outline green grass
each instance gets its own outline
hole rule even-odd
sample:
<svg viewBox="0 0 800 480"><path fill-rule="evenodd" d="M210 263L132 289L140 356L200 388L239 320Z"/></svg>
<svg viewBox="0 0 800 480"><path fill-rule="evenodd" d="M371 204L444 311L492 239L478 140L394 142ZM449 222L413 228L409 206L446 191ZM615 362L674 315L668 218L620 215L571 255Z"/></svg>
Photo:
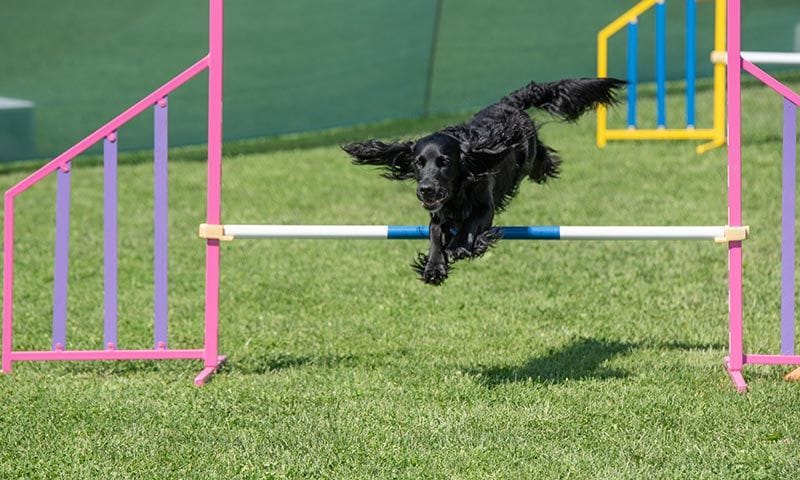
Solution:
<svg viewBox="0 0 800 480"><path fill-rule="evenodd" d="M781 381L782 367L747 367L750 393L735 393L721 363L727 348L726 247L707 242L502 242L481 260L460 263L445 285L434 289L416 280L408 264L425 242L289 241L239 241L224 245L221 299L221 349L230 363L201 390L190 384L199 362L15 364L13 375L0 377L0 478L742 478L786 478L800 471L800 386ZM562 178L545 187L525 185L499 224L723 224L726 220L725 149L697 157L692 143L612 143L603 151L594 147L591 115L576 125L546 124L542 136L566 158ZM224 165L224 220L229 223L341 223L412 224L426 221L409 184L386 182L373 171L352 167L338 148L312 136L270 144L228 147ZM776 352L778 343L780 184L780 99L761 88L749 85L745 94L745 219L754 237L745 244L745 336L749 352ZM170 307L172 348L197 347L202 340L204 250L195 230L204 217L205 165L192 161L203 149L175 150L170 167ZM152 331L151 166L128 155L120 172L120 345L125 348L150 348ZM97 348L102 336L102 170L92 158L74 165L68 347ZM53 178L23 194L17 205L16 346L21 349L48 348L52 289ZM377 132L387 136L435 127L410 124ZM26 173L17 167L0 174L5 189ZM376 131L332 132L334 143ZM623 125L624 109L617 108L610 119ZM641 111L653 112L652 100L645 93ZM700 111L708 110L709 91L700 97Z"/></svg>

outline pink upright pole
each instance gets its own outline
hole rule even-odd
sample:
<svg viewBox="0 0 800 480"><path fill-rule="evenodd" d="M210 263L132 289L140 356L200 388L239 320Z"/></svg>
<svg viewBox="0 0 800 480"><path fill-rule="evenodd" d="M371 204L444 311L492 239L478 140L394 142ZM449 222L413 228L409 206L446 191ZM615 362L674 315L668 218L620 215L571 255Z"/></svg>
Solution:
<svg viewBox="0 0 800 480"><path fill-rule="evenodd" d="M221 182L222 126L223 64L223 20L224 0L209 0L209 62L208 125L207 203L207 224L221 224ZM206 246L206 267L204 368L196 378L195 383L200 386L214 373L224 359L218 355L219 292L220 278L220 249L219 240L209 239Z"/></svg>
<svg viewBox="0 0 800 480"><path fill-rule="evenodd" d="M3 253L4 251L3 298L2 339L2 373L11 373L12 364L11 353L13 344L12 340L13 322L13 281L14 275L13 271L14 265L14 197L10 192L6 192L4 199L4 238Z"/></svg>
<svg viewBox="0 0 800 480"><path fill-rule="evenodd" d="M741 71L742 64L741 53L741 19L740 0L728 0L727 7L727 47L728 57L727 80L728 137L728 223L732 226L742 226L741 163ZM741 392L746 391L747 385L742 374L744 360L743 345L742 278L742 241L729 242L729 357L727 363L728 372L737 390Z"/></svg>

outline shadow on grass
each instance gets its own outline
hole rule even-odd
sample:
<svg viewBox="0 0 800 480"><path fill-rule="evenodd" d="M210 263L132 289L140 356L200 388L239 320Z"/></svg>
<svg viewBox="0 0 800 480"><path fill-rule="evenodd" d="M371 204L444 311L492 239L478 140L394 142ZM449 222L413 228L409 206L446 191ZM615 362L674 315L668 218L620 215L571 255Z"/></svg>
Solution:
<svg viewBox="0 0 800 480"><path fill-rule="evenodd" d="M520 366L483 366L466 368L465 371L472 375L476 381L490 388L514 382L562 383L568 381L592 379L619 379L627 377L631 374L624 370L606 367L606 362L613 358L626 355L637 349L643 348L663 350L725 349L722 345L694 344L684 342L644 343L632 343L601 339L581 338L557 350L553 350L543 356L533 357Z"/></svg>
<svg viewBox="0 0 800 480"><path fill-rule="evenodd" d="M509 383L531 381L545 383L561 383L567 380L621 378L628 377L628 373L622 370L606 368L603 364L611 358L629 353L636 346L631 343L583 338L540 357L533 357L520 366L491 366L465 369L479 382L488 387L493 387Z"/></svg>

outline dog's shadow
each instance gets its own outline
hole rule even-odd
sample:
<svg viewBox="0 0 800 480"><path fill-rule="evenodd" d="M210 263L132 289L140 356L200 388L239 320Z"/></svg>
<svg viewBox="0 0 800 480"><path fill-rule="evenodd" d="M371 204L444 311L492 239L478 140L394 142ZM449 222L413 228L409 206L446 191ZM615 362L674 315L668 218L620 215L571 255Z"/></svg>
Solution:
<svg viewBox="0 0 800 480"><path fill-rule="evenodd" d="M629 377L630 373L624 370L607 366L607 362L614 358L630 354L634 350L640 348L677 349L723 348L717 345L699 345L680 343L666 343L655 345L586 338L582 338L541 356L532 357L523 364L515 366L488 366L468 367L463 369L478 382L490 388L516 382L530 382L557 384L569 381L593 379L620 379Z"/></svg>
<svg viewBox="0 0 800 480"><path fill-rule="evenodd" d="M466 369L477 381L489 387L515 382L533 381L543 383L561 383L569 380L621 378L628 376L628 372L604 366L609 359L629 353L636 345L630 343L583 338L573 342L557 350L552 350L543 356L533 357L520 366L487 366L471 367Z"/></svg>

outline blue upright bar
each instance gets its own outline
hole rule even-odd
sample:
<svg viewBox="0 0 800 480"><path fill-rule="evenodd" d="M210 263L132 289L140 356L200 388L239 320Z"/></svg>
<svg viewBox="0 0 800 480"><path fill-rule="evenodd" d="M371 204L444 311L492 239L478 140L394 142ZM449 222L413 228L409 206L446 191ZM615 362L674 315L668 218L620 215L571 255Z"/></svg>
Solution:
<svg viewBox="0 0 800 480"><path fill-rule="evenodd" d="M638 18L629 23L628 28L627 63L627 96L628 101L627 120L628 128L636 128L637 107L636 103L637 99L637 86L638 78L637 74L638 50Z"/></svg>
<svg viewBox="0 0 800 480"><path fill-rule="evenodd" d="M696 0L686 0L686 101L686 124L687 128L694 128L695 124L696 59Z"/></svg>
<svg viewBox="0 0 800 480"><path fill-rule="evenodd" d="M658 128L666 128L666 4L664 0L660 0L656 5L656 77L657 99L657 124Z"/></svg>

